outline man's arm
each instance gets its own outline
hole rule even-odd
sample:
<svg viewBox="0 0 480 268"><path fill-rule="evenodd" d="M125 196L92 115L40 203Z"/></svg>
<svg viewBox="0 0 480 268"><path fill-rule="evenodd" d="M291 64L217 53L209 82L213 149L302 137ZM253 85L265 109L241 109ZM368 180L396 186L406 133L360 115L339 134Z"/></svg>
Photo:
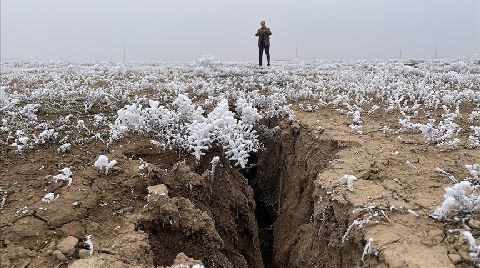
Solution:
<svg viewBox="0 0 480 268"><path fill-rule="evenodd" d="M267 33L268 35L272 35L272 33L270 29L271 28L267 28Z"/></svg>
<svg viewBox="0 0 480 268"><path fill-rule="evenodd" d="M255 36L259 36L260 34L260 29L256 31L258 32L255 34Z"/></svg>

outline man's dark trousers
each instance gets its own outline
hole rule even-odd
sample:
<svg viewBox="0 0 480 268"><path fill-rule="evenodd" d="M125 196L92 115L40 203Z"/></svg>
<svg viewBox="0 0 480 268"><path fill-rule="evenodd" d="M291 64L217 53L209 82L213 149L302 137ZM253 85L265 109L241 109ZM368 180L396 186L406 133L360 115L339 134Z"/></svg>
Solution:
<svg viewBox="0 0 480 268"><path fill-rule="evenodd" d="M270 65L270 58L269 49L270 45L265 45L264 42L261 42L259 46L259 65L262 66L263 51L265 50L265 55L266 53L268 65Z"/></svg>

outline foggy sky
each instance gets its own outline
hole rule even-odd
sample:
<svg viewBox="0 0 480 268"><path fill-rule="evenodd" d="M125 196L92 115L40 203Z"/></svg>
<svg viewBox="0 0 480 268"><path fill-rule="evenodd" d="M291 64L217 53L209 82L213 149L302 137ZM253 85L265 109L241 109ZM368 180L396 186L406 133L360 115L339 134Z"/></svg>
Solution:
<svg viewBox="0 0 480 268"><path fill-rule="evenodd" d="M294 1L278 0L176 0L172 1L148 0L1 0L1 59L53 59L83 61L122 60L125 45L127 61L141 60L154 61L160 60L179 61L196 59L205 54L211 54L222 60L255 60L258 52L255 34L261 20L265 20L272 31L270 51L273 59L294 59L297 45L299 59L398 58L401 50L404 58L433 58L437 44L439 57L469 57L480 52L480 0L298 0Z"/></svg>

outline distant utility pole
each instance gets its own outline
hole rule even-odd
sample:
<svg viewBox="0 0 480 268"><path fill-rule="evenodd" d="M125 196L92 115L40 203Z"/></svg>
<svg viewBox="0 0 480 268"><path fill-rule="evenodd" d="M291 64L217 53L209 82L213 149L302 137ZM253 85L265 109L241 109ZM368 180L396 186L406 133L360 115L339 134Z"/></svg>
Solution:
<svg viewBox="0 0 480 268"><path fill-rule="evenodd" d="M401 60L402 58L402 50L400 50L399 57Z"/></svg>
<svg viewBox="0 0 480 268"><path fill-rule="evenodd" d="M125 63L126 62L126 58L125 45L123 45L123 62Z"/></svg>
<svg viewBox="0 0 480 268"><path fill-rule="evenodd" d="M435 59L437 59L438 55L438 44L436 44L435 47Z"/></svg>
<svg viewBox="0 0 480 268"><path fill-rule="evenodd" d="M296 48L295 59L298 59L298 45L296 45Z"/></svg>

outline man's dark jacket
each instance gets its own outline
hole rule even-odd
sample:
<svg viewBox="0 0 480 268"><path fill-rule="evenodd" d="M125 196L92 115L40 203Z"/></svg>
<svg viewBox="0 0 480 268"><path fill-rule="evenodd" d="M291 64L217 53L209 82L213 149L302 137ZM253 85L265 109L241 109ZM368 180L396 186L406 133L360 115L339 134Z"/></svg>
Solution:
<svg viewBox="0 0 480 268"><path fill-rule="evenodd" d="M269 28L264 28L266 29L260 28L255 35L256 36L258 36L258 46L259 44L259 47L263 40L264 41L264 45L270 45L270 37L268 36L272 35L272 33Z"/></svg>

